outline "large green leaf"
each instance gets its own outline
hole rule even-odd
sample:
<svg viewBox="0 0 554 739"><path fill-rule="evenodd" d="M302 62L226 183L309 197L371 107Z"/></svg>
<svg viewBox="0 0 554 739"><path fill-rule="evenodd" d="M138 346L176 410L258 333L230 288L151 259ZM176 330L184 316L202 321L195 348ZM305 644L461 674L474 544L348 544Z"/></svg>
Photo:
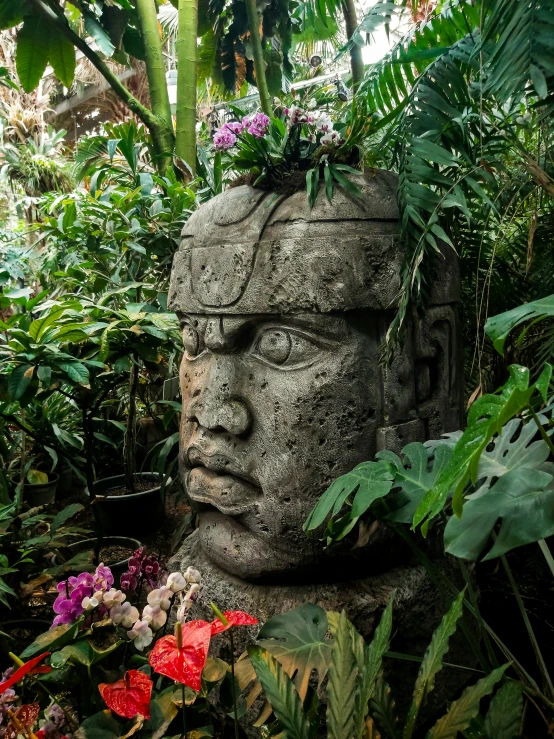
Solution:
<svg viewBox="0 0 554 739"><path fill-rule="evenodd" d="M265 649L256 645L248 648L248 654L257 676L263 688L265 695L271 706L275 715L285 732L287 739L308 739L308 724L304 715L302 701L293 683L279 662Z"/></svg>
<svg viewBox="0 0 554 739"><path fill-rule="evenodd" d="M510 365L510 378L497 394L484 395L471 406L468 418L468 426L455 447L451 459L438 476L433 487L423 498L415 513L413 523L414 527L426 519L425 525L442 511L449 493L453 490L453 509L456 515L460 517L463 506L463 493L468 480L477 481L480 458L492 438L501 431L503 426L528 405L533 394L540 389L542 394L552 374L552 367L548 364L536 383L529 385L529 369L516 365Z"/></svg>
<svg viewBox="0 0 554 739"><path fill-rule="evenodd" d="M355 739L360 735L356 733L356 711L357 703L356 699L358 687L359 669L358 664L354 655L350 625L344 611L339 616L337 627L334 631L334 640L328 674L327 693L328 697L327 712L327 730L329 739L342 739L347 736Z"/></svg>
<svg viewBox="0 0 554 739"><path fill-rule="evenodd" d="M452 702L447 714L438 720L427 736L427 739L456 739L469 725L472 719L478 715L481 699L491 693L496 685L502 678L505 671L509 665L505 665L496 669L473 685L465 689L460 698Z"/></svg>
<svg viewBox="0 0 554 739"><path fill-rule="evenodd" d="M522 686L515 682L508 682L501 687L493 698L485 718L484 728L487 739L515 739L519 737L523 710L523 701Z"/></svg>
<svg viewBox="0 0 554 739"><path fill-rule="evenodd" d="M36 88L46 69L49 51L49 34L45 33L44 21L38 12L25 17L24 24L17 34L16 67L20 82L25 92L30 93Z"/></svg>
<svg viewBox="0 0 554 739"><path fill-rule="evenodd" d="M68 520L84 509L83 505L79 503L74 503L67 506L58 513L53 520L50 526L51 532L55 532Z"/></svg>
<svg viewBox="0 0 554 739"><path fill-rule="evenodd" d="M449 647L449 640L456 630L457 623L462 614L464 594L462 590L453 602L447 613L443 617L439 626L434 633L431 641L426 651L417 677L412 700L408 713L403 733L403 739L411 739L419 712L429 693L433 690L437 673L442 669L444 657Z"/></svg>
<svg viewBox="0 0 554 739"><path fill-rule="evenodd" d="M398 739L400 735L398 724L398 717L395 710L395 703L389 686L381 675L378 679L369 707L369 714L379 729L383 737L387 739Z"/></svg>
<svg viewBox="0 0 554 739"><path fill-rule="evenodd" d="M73 81L75 71L76 63L75 49L72 42L57 30L53 29L50 31L49 56L49 61L57 78L62 82L65 87L69 88Z"/></svg>
<svg viewBox="0 0 554 739"><path fill-rule="evenodd" d="M83 618L83 616L72 624L66 624L55 627L37 637L33 643L26 647L20 656L23 659L28 659L44 651L53 651L73 641L80 628Z"/></svg>
<svg viewBox="0 0 554 739"><path fill-rule="evenodd" d="M391 466L388 462L382 460L377 462L365 462L358 465L351 471L337 478L322 496L304 524L304 531L310 531L319 527L330 513L335 516L340 512L343 506L351 495L355 494L349 514L350 521L354 524L367 510L374 501L385 496L392 489L393 473Z"/></svg>
<svg viewBox="0 0 554 739"><path fill-rule="evenodd" d="M432 488L438 475L442 472L452 456L453 448L449 445L440 443L433 448L433 460L429 460L429 450L422 444L418 442L412 442L402 449L403 461L391 451L382 451L375 456L392 464L396 472L394 479L394 488L400 488L399 493L395 495L391 501L391 506L395 509L386 518L395 522L411 523L415 512L424 495Z"/></svg>
<svg viewBox="0 0 554 739"><path fill-rule="evenodd" d="M481 555L498 520L502 519L500 530L492 548L482 560L488 560L498 557L517 547L538 541L554 534L554 486L552 476L548 473L527 468L517 469L509 472L499 479L493 487L482 496L473 498L466 502L461 520L453 516L448 522L444 534L446 552L462 559L475 560Z"/></svg>
<svg viewBox="0 0 554 739"><path fill-rule="evenodd" d="M58 361L57 366L74 382L85 385L89 383L89 372L85 365L79 362Z"/></svg>
<svg viewBox="0 0 554 739"><path fill-rule="evenodd" d="M365 716L368 712L368 704L375 692L378 679L382 671L382 661L385 654L389 649L392 630L392 610L395 592L393 592L383 613L379 624L374 634L370 645L362 650L363 639L357 634L353 640L355 653L357 652L356 645L363 656L363 664L360 668L360 677L356 699L356 716L354 737L362 736Z"/></svg>
<svg viewBox="0 0 554 739"><path fill-rule="evenodd" d="M120 722L112 712L108 710L104 710L90 716L81 722L80 726L75 735L76 739L118 739L122 734L122 726Z"/></svg>
<svg viewBox="0 0 554 739"><path fill-rule="evenodd" d="M27 9L26 4L23 0L3 0L0 4L0 30L5 30L17 25L22 22Z"/></svg>
<svg viewBox="0 0 554 739"><path fill-rule="evenodd" d="M8 392L12 400L18 400L24 393L32 379L34 368L32 365L27 364L18 366L10 373L8 381Z"/></svg>
<svg viewBox="0 0 554 739"><path fill-rule="evenodd" d="M489 318L485 326L485 332L493 342L494 346L500 354L503 354L505 341L512 330L517 327L528 321L533 321L542 320L546 318L554 318L554 294L546 297L517 307L511 310Z"/></svg>
<svg viewBox="0 0 554 739"><path fill-rule="evenodd" d="M313 604L304 604L288 612L272 617L259 632L258 643L274 655L292 679L303 701L306 696L312 671L316 671L320 686L327 672L331 657L331 644L324 639L328 629L328 620L325 612L320 606Z"/></svg>
<svg viewBox="0 0 554 739"><path fill-rule="evenodd" d="M536 424L532 421L526 424L518 419L512 419L503 428L500 434L493 439L481 456L478 469L477 478L480 484L477 492L471 498L477 497L486 492L494 480L501 477L511 470L527 468L537 469L546 461L549 455L549 447L542 438L536 440L537 432Z"/></svg>
<svg viewBox="0 0 554 739"><path fill-rule="evenodd" d="M115 49L107 32L102 26L94 17L93 15L88 12L84 14L85 28L87 32L94 40L101 53L108 58L112 56Z"/></svg>

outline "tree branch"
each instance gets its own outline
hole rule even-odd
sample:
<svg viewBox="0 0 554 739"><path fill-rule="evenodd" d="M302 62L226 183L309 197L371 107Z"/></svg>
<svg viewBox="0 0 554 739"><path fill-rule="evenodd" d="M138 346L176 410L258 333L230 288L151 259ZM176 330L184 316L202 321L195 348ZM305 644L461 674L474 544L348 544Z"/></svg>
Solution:
<svg viewBox="0 0 554 739"><path fill-rule="evenodd" d="M60 17L44 0L29 0L30 4L60 32L73 43L96 68L106 80L117 95L129 108L148 128L154 139L158 138L160 130L167 126L166 122L155 114L134 97L120 81L104 61L78 34L74 32L64 18Z"/></svg>

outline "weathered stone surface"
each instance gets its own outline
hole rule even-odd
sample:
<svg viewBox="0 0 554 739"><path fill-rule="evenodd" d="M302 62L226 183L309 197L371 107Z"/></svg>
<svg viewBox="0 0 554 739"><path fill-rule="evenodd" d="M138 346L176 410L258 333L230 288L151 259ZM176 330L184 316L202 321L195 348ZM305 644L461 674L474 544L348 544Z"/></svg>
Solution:
<svg viewBox="0 0 554 739"><path fill-rule="evenodd" d="M437 258L435 279L431 281L429 307L410 316L403 344L387 368L378 362L381 346L394 316L403 258L400 244L395 175L374 170L356 181L363 193L359 199L337 188L331 204L321 191L312 210L303 191L287 197L242 186L214 198L191 217L184 230L181 248L174 261L169 302L181 319L185 352L180 372L183 405L180 460L181 476L199 517L199 529L184 544L174 566L195 565L204 576L204 592L192 616L211 617L211 600L224 609L248 610L262 621L306 602L316 602L330 610L344 609L362 634L369 639L392 590L397 588L394 650L422 655L445 607L421 568L407 565L409 555L384 527L372 528L366 546L353 549L351 540L336 550L325 550L317 537L308 538L301 529L308 514L332 481L385 448L398 452L410 441L422 441L459 428L462 422L461 344L457 304L460 298L457 260L449 247ZM418 664L404 662L391 676L401 704L407 704ZM237 630L238 648L244 647L256 630ZM443 692L437 691L432 700L443 700L459 682L457 674Z"/></svg>
<svg viewBox="0 0 554 739"><path fill-rule="evenodd" d="M395 175L373 170L356 181L363 195L358 199L338 188L330 204L322 191L311 210L303 191L288 197L241 187L227 191L204 205L188 220L173 270L169 303L180 315L186 352L180 369L183 410L181 433L181 472L189 494L199 512L200 537L205 555L226 571L251 582L331 582L351 559L352 576L357 575L356 560L350 553L350 544L329 555L315 538L305 537L301 525L330 482L385 447L397 452L408 442L434 437L461 426L461 396L457 266L450 248L438 262L428 310L411 316L403 345L388 368L379 364L379 352L392 319L399 286L402 255L400 244ZM403 553L390 546L386 532L378 530L364 552L363 572L378 573L397 563Z"/></svg>
<svg viewBox="0 0 554 739"><path fill-rule="evenodd" d="M422 657L445 610L444 594L439 593L421 566L404 564L372 577L308 585L261 585L246 582L221 570L204 553L198 532L194 532L185 542L170 564L170 569L184 571L190 564L201 571L203 586L199 599L192 607L190 616L211 621L214 617L210 603L214 601L221 610L242 610L257 616L261 625L277 614L285 613L304 603L317 603L327 611L345 611L364 638L369 641L394 590L392 651ZM396 700L399 714L405 715L410 703L419 666L417 662L390 659L385 661L385 673ZM459 692L468 679L468 673L446 668L421 713L424 720L446 710L446 702ZM450 641L450 648L446 661L455 664L473 666L475 661L460 630ZM257 638L258 626L235 628L234 633L235 659ZM209 654L230 661L229 641L223 635L213 638ZM461 587L459 568L453 560L446 558L438 561L438 565L449 578ZM252 711L244 723L248 736L259 737L259 731L250 727L255 715Z"/></svg>

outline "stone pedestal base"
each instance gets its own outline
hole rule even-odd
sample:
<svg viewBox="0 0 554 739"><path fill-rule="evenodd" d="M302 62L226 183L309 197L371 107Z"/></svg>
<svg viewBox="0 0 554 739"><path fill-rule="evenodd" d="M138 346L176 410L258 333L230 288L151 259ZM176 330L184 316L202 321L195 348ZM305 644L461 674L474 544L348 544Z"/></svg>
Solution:
<svg viewBox="0 0 554 739"><path fill-rule="evenodd" d="M281 586L265 586L249 584L222 571L204 555L196 531L185 542L170 564L171 569L184 571L190 564L201 572L203 586L200 597L191 612L191 617L213 620L212 601L222 610L243 610L259 619L261 625L276 614L287 612L304 603L317 603L326 610L344 611L366 640L370 640L392 592L396 591L393 613L393 636L390 651L418 657L423 656L433 633L450 602L443 600L421 566L400 567L371 578L330 584ZM400 715L404 716L410 702L419 665L418 662L396 659L387 659L385 673L396 700ZM445 667L437 680L437 686L422 714L422 718L434 716L446 709L446 701L455 697L467 681L468 672ZM446 658L446 662L473 667L472 656L467 643L460 631L451 640L451 647ZM238 655L256 638L258 627L240 628L233 631ZM228 640L220 637L212 642L209 654L230 660ZM445 569L449 570L449 564L445 561Z"/></svg>

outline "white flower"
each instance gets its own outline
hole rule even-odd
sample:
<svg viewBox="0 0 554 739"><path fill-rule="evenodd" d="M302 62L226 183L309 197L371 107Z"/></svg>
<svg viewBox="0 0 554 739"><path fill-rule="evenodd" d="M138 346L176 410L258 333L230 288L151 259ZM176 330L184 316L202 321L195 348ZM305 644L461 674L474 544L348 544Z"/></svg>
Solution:
<svg viewBox="0 0 554 739"><path fill-rule="evenodd" d="M119 590L112 588L103 594L102 599L102 603L109 609L116 605L121 605L126 599L126 595Z"/></svg>
<svg viewBox="0 0 554 739"><path fill-rule="evenodd" d="M128 602L117 604L110 609L110 617L115 625L120 625L125 628L131 628L139 618L139 613L137 608L133 606Z"/></svg>
<svg viewBox="0 0 554 739"><path fill-rule="evenodd" d="M173 594L170 588L166 586L160 587L162 588L152 590L147 597L148 604L151 606L160 606L163 610L167 610L170 608L171 600Z"/></svg>
<svg viewBox="0 0 554 739"><path fill-rule="evenodd" d="M329 133L333 128L333 123L331 118L327 114L322 112L317 116L316 121L316 127L324 133Z"/></svg>
<svg viewBox="0 0 554 739"><path fill-rule="evenodd" d="M331 131L326 134L321 138L320 143L323 145L334 145L339 146L342 142L340 135L335 131Z"/></svg>
<svg viewBox="0 0 554 739"><path fill-rule="evenodd" d="M317 106L317 100L314 98L313 98L309 100L307 104L307 108L311 110L315 109Z"/></svg>
<svg viewBox="0 0 554 739"><path fill-rule="evenodd" d="M143 620L137 620L133 626L133 628L127 632L128 637L134 641L135 646L138 651L141 651L151 643L153 639L153 633L147 621Z"/></svg>
<svg viewBox="0 0 554 739"><path fill-rule="evenodd" d="M199 571L190 565L185 572L184 576L189 583L200 583L201 579L201 576Z"/></svg>
<svg viewBox="0 0 554 739"><path fill-rule="evenodd" d="M187 580L181 572L174 572L168 575L166 586L174 593L182 591L187 585Z"/></svg>
<svg viewBox="0 0 554 739"><path fill-rule="evenodd" d="M81 605L85 610L87 612L91 611L99 605L99 600L94 597L85 597L82 602Z"/></svg>
<svg viewBox="0 0 554 739"><path fill-rule="evenodd" d="M177 611L176 619L182 623L185 623L189 611L196 598L201 586L197 583L193 583L189 589L184 595L181 591L180 598L180 605Z"/></svg>
<svg viewBox="0 0 554 739"><path fill-rule="evenodd" d="M154 631L156 631L163 627L167 620L167 613L158 606L151 607L153 606L146 605L143 610L142 616L142 620L148 623Z"/></svg>

